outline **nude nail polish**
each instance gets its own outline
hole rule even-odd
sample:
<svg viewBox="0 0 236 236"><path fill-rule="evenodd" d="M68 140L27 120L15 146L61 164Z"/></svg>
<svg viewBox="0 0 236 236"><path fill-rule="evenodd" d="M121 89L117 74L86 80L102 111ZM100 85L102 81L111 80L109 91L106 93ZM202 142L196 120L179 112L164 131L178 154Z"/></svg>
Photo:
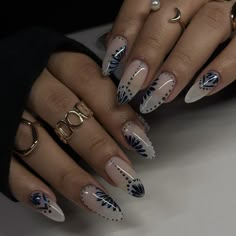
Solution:
<svg viewBox="0 0 236 236"><path fill-rule="evenodd" d="M143 185L140 179L138 178L137 177L136 173L125 161L118 157L112 157L107 163L105 167L106 172L116 185L132 196L135 197L140 198L144 196L145 194L145 190Z"/></svg>
<svg viewBox="0 0 236 236"><path fill-rule="evenodd" d="M149 113L153 111L163 104L169 96L174 88L175 84L175 76L172 74L168 72L163 72L158 76L156 80L154 80L152 84L148 89L146 93L143 97L142 101L140 105L140 112L144 114Z"/></svg>
<svg viewBox="0 0 236 236"><path fill-rule="evenodd" d="M35 210L47 217L53 220L58 222L62 222L65 221L65 217L63 212L56 202L55 202L48 196L44 193L42 192L36 191L30 194L30 201Z"/></svg>
<svg viewBox="0 0 236 236"><path fill-rule="evenodd" d="M133 149L141 156L146 159L154 159L155 157L155 152L152 144L150 140L147 136L143 129L142 129L137 125L134 123L130 121L123 126L122 132L127 142L130 146Z"/></svg>
<svg viewBox="0 0 236 236"><path fill-rule="evenodd" d="M185 102L188 103L192 103L199 100L204 97L208 95L218 84L220 80L220 74L214 71L209 71L209 72L202 76L202 78L192 86L185 97Z"/></svg>
<svg viewBox="0 0 236 236"><path fill-rule="evenodd" d="M123 219L123 214L120 208L116 202L106 193L104 191L93 185L86 185L81 191L81 200L84 205L91 211L106 219L114 221L119 221Z"/></svg>
<svg viewBox="0 0 236 236"><path fill-rule="evenodd" d="M145 80L148 73L148 69L147 65L143 62L139 60L134 60L128 67L125 71L124 74L121 79L117 92L117 100L119 104L123 104L127 103L138 93L142 86Z"/></svg>
<svg viewBox="0 0 236 236"><path fill-rule="evenodd" d="M116 36L111 42L108 48L104 58L102 67L103 75L108 76L117 70L117 69L119 65L126 53L127 49L127 41L124 37L118 36Z"/></svg>
<svg viewBox="0 0 236 236"><path fill-rule="evenodd" d="M150 126L146 120L145 121L144 117L138 114L137 115L137 116L139 120L142 124L146 133L148 133L150 130Z"/></svg>

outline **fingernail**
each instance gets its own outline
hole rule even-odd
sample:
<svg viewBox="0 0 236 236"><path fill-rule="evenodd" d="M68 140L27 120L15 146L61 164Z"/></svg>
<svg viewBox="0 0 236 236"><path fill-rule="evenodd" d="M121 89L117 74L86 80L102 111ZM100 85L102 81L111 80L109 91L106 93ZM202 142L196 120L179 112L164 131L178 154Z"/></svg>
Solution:
<svg viewBox="0 0 236 236"><path fill-rule="evenodd" d="M81 192L81 200L86 207L91 211L109 220L115 221L119 221L123 219L123 215L119 206L118 205L110 196L100 189L93 185L88 185L82 189Z"/></svg>
<svg viewBox="0 0 236 236"><path fill-rule="evenodd" d="M121 158L117 157L112 157L107 163L105 167L106 172L116 185L125 191L132 196L139 198L143 197L145 194L145 190L143 185L141 181L137 176L135 171L124 161Z"/></svg>
<svg viewBox="0 0 236 236"><path fill-rule="evenodd" d="M124 104L129 102L138 92L141 88L146 78L148 72L148 68L146 64L143 62L139 60L135 60L129 65L121 79L117 92L117 100L119 104Z"/></svg>
<svg viewBox="0 0 236 236"><path fill-rule="evenodd" d="M107 76L114 72L118 67L123 57L125 56L127 48L127 43L126 39L120 36L118 36L114 38L110 44L104 58L102 67L103 73L106 77Z"/></svg>
<svg viewBox="0 0 236 236"><path fill-rule="evenodd" d="M155 152L153 146L151 142L145 133L143 129L142 129L137 125L132 122L127 122L123 127L122 131L125 138L127 142L138 154L147 159L154 159L155 157Z"/></svg>
<svg viewBox="0 0 236 236"><path fill-rule="evenodd" d="M185 97L185 102L187 103L191 103L201 99L202 98L209 94L218 84L220 80L220 74L214 71L210 71L204 75L203 76L201 79L192 86Z"/></svg>
<svg viewBox="0 0 236 236"><path fill-rule="evenodd" d="M137 116L139 120L142 124L146 133L148 133L150 130L150 126L147 121L143 118L144 117L138 114L137 115Z"/></svg>
<svg viewBox="0 0 236 236"><path fill-rule="evenodd" d="M175 84L175 76L172 74L168 72L164 72L159 75L157 79L153 81L152 85L149 87L145 95L144 96L140 105L140 112L144 114L149 113L153 111L163 104L169 96L174 88Z"/></svg>
<svg viewBox="0 0 236 236"><path fill-rule="evenodd" d="M56 202L55 202L48 196L45 193L41 192L33 192L30 196L30 200L34 208L39 212L45 216L55 221L59 222L63 222L65 221L65 217L63 212Z"/></svg>

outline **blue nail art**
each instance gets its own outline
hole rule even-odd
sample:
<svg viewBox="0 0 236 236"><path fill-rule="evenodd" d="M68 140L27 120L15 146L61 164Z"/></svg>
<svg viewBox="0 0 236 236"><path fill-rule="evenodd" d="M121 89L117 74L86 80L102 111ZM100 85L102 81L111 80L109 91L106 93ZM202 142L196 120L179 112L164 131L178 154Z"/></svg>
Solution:
<svg viewBox="0 0 236 236"><path fill-rule="evenodd" d="M141 143L141 141L134 136L130 136L124 135L125 138L128 144L136 150L136 152L137 152L142 156L144 157L148 157L147 153L146 152L146 151Z"/></svg>
<svg viewBox="0 0 236 236"><path fill-rule="evenodd" d="M199 85L200 89L207 90L211 90L218 85L220 79L220 75L217 72L211 71L207 73L206 73L199 82Z"/></svg>
<svg viewBox="0 0 236 236"><path fill-rule="evenodd" d="M30 199L32 203L36 209L48 211L50 207L49 202L50 204L50 202L47 196L43 193L38 192L34 192L33 194L32 192ZM49 213L51 213L50 211Z"/></svg>
<svg viewBox="0 0 236 236"><path fill-rule="evenodd" d="M114 210L112 211L117 211L121 212L121 210L117 203L108 195L104 192L101 190L97 188L97 190L95 194L98 202L101 202L101 206L106 206L107 208L111 208Z"/></svg>
<svg viewBox="0 0 236 236"><path fill-rule="evenodd" d="M136 178L138 179L133 179L131 182L130 180L127 186L130 196L131 195L135 197L140 198L144 196L145 194L145 190L143 185L140 179Z"/></svg>

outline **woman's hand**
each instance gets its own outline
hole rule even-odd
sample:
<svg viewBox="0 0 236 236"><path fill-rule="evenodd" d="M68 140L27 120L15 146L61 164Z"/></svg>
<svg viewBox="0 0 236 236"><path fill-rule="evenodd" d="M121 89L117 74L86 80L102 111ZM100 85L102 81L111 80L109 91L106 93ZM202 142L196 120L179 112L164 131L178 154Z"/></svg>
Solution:
<svg viewBox="0 0 236 236"><path fill-rule="evenodd" d="M79 166L69 156L57 143L43 127L38 125L38 120L42 120L57 131L58 136L84 159L94 170L110 184L121 188L134 197L144 197L144 188L141 181L136 175L129 160L116 142L137 151L142 158L153 159L155 155L153 147L145 133L145 128L135 112L127 105L119 108L116 103L116 89L112 81L103 79L100 73L100 69L90 58L80 53L55 53L50 59L48 65L35 83L31 91L26 109L23 116L25 122L20 124L16 138L16 153L26 165L43 179L39 178L27 169L13 157L11 162L10 177L10 188L16 199L33 207L46 216L57 221L64 221L64 214L56 202L56 198L52 190L42 181L45 181L63 195L76 204L93 212L105 218L116 221L121 220L123 216L120 208L101 185L92 176ZM32 140L32 133L36 148L30 148L31 152L25 156L18 150L24 150L31 146Z"/></svg>
<svg viewBox="0 0 236 236"><path fill-rule="evenodd" d="M118 16L111 33L107 52L103 62L103 72L106 76L116 70L122 58L126 64L126 68L118 88L117 97L119 104L128 103L136 94L140 90L148 88L141 102L140 109L142 113L150 113L164 103L172 101L191 80L207 61L219 45L231 36L232 32L235 28L236 5L235 1L230 1L218 0L214 1L202 0L195 1L181 0L160 0L161 6L158 11L150 11L151 0L125 0L122 8ZM217 92L235 80L236 70L236 38L234 37L226 49L204 69L195 83L186 96L185 101L189 103L196 101L203 97ZM234 15L230 18L232 11ZM187 30L183 30L185 25Z"/></svg>

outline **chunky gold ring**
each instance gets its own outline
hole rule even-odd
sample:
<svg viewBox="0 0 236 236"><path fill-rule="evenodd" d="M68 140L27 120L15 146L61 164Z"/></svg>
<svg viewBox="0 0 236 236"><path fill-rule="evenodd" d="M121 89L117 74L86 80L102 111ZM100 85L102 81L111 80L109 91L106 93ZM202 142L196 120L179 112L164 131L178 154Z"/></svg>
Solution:
<svg viewBox="0 0 236 236"><path fill-rule="evenodd" d="M161 5L161 4L160 0L151 0L151 9L152 11L156 11L160 9Z"/></svg>
<svg viewBox="0 0 236 236"><path fill-rule="evenodd" d="M72 110L69 111L65 114L65 118L56 123L55 132L63 143L68 144L68 141L72 138L74 131L74 129L79 128L83 123L85 119L89 119L92 115L93 117L93 113L87 106L83 101L78 102L80 103L75 104L75 105Z"/></svg>
<svg viewBox="0 0 236 236"><path fill-rule="evenodd" d="M38 122L32 122L24 118L21 119L21 124L28 126L31 128L32 136L32 143L30 147L24 150L22 150L16 147L14 148L13 152L18 155L22 157L24 157L30 154L37 146L39 141L38 136L37 126L41 126L42 125Z"/></svg>
<svg viewBox="0 0 236 236"><path fill-rule="evenodd" d="M182 32L184 31L186 27L185 23L181 20L182 15L180 10L178 9L180 8L175 8L176 14L176 16L170 19L169 18L169 23L177 23L175 22L179 23L179 24L181 27Z"/></svg>

